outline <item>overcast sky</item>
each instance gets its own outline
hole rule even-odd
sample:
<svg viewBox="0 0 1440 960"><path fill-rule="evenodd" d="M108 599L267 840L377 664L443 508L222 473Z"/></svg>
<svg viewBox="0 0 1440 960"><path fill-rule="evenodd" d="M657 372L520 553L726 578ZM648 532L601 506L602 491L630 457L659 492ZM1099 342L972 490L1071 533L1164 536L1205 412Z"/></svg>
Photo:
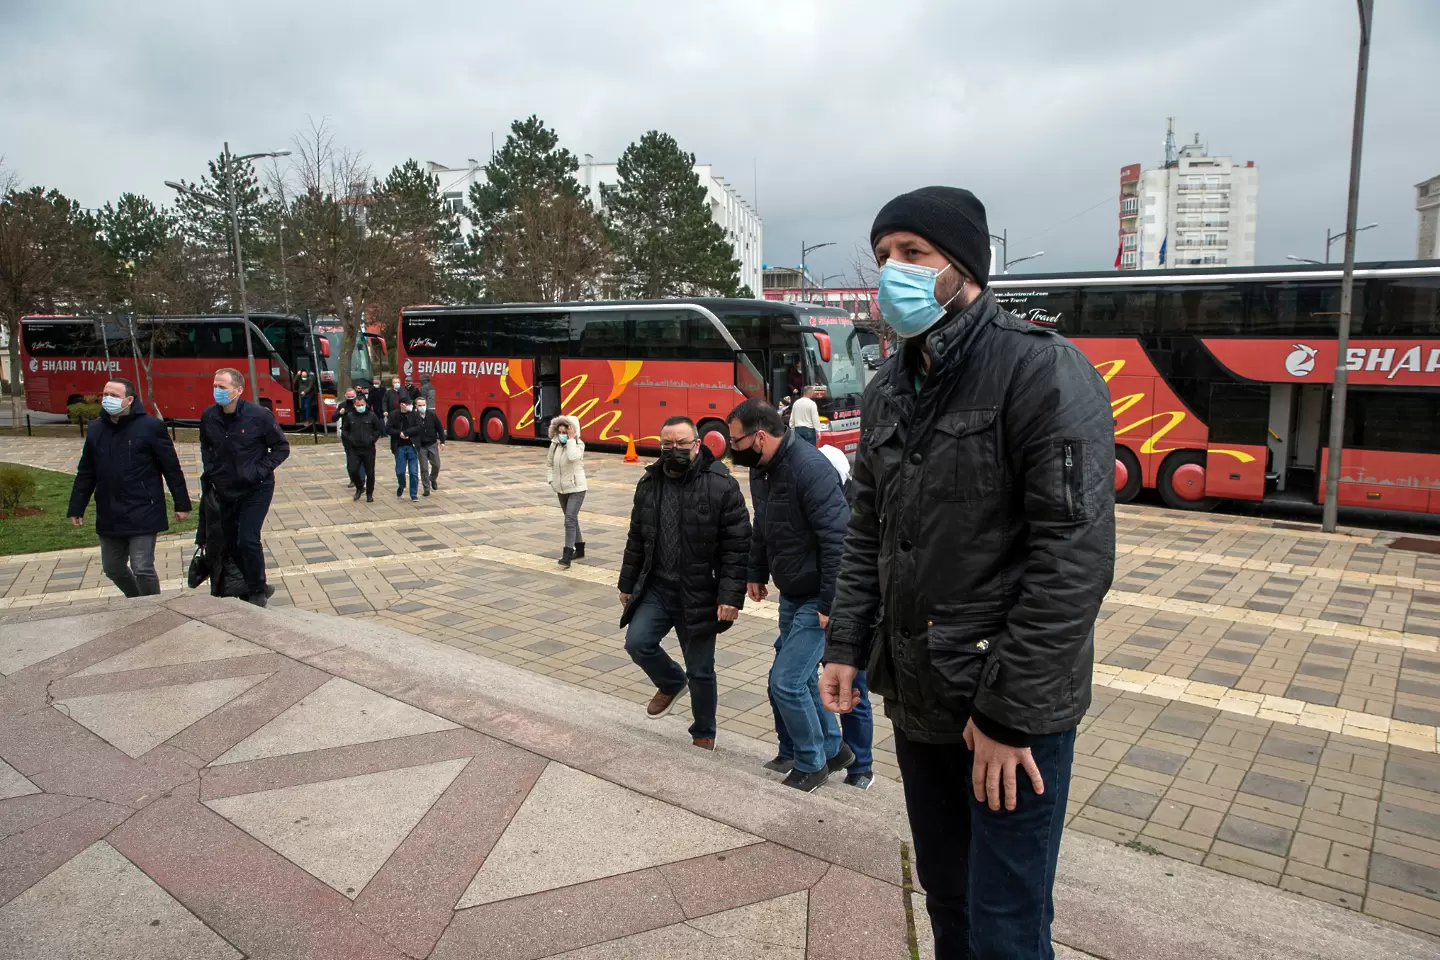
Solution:
<svg viewBox="0 0 1440 960"><path fill-rule="evenodd" d="M882 3L847 0L506 0L345 0L138 0L0 0L0 151L9 170L95 207L129 189L168 203L163 179L198 177L226 139L243 152L283 147L314 118L327 118L341 144L363 151L377 175L409 157L459 166L472 157L484 162L513 119L538 113L573 152L610 161L648 128L669 132L758 206L765 223L765 260L772 265L797 263L801 241L838 244L811 257L816 275L845 272L878 207L895 194L932 182L966 186L986 202L992 232L1009 229L1012 258L1044 249L1036 270L1109 269L1115 256L1119 167L1160 161L1166 116L1174 116L1182 143L1198 132L1214 153L1255 161L1260 170L1258 253L1261 263L1322 254L1326 228L1343 228L1358 30L1354 0L1225 0L1180 4L1086 0L940 0ZM1440 0L1377 0L1359 217L1381 226L1359 236L1361 259L1414 257L1417 231L1413 183L1440 173Z"/></svg>

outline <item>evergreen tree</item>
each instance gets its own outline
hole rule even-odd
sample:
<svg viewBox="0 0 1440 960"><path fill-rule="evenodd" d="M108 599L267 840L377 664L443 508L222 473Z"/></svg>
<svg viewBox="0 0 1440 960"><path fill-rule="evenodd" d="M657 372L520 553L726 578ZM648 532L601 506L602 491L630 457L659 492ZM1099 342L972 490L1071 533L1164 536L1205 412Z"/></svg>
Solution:
<svg viewBox="0 0 1440 960"><path fill-rule="evenodd" d="M385 334L392 339L399 309L411 303L444 301L454 296L464 284L465 250L457 217L441 197L439 178L425 171L413 158L391 170L383 182L374 181L366 222L371 244L384 255L377 258L377 269L391 278L376 290L377 308L385 326Z"/></svg>
<svg viewBox="0 0 1440 960"><path fill-rule="evenodd" d="M207 309L239 309L239 293L235 275L234 235L229 212L229 183L223 154L208 163L208 171L197 184L181 180L182 185L221 201L218 206L200 200L188 193L178 194L176 208L177 230L197 257L195 269L203 273L210 286L228 291L226 296ZM236 207L240 230L242 257L246 271L247 292L252 297L251 310L259 309L268 298L265 291L272 287L264 266L275 260L272 249L277 237L276 210L250 161L232 162Z"/></svg>
<svg viewBox="0 0 1440 960"><path fill-rule="evenodd" d="M521 194L536 191L544 195L562 195L583 199L586 191L575 178L580 163L569 150L558 146L558 135L534 115L526 119L512 122L510 134L485 170L486 180L472 184L470 192L470 215L479 234L488 233L498 221L516 208Z"/></svg>
<svg viewBox="0 0 1440 960"><path fill-rule="evenodd" d="M601 186L609 233L615 252L618 281L623 296L646 299L705 295L736 296L742 293L739 277L740 262L732 257L733 249L722 228L711 217L706 189L694 171L694 155L684 152L670 135L651 130L627 148L617 164L618 184Z"/></svg>
<svg viewBox="0 0 1440 960"><path fill-rule="evenodd" d="M157 260L167 253L174 228L173 217L163 208L157 207L147 198L126 192L114 204L107 202L97 215L98 239L106 258L107 286L111 309L128 311L136 309L137 279L150 270Z"/></svg>

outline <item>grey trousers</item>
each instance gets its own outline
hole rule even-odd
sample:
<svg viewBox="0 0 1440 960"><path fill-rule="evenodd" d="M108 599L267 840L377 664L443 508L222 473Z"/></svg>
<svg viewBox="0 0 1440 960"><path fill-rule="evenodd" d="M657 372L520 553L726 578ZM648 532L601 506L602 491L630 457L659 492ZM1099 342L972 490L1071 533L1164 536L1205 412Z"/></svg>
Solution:
<svg viewBox="0 0 1440 960"><path fill-rule="evenodd" d="M583 542L578 521L578 515L585 498L585 491L566 494L556 494L565 516L565 548L573 548L577 542Z"/></svg>
<svg viewBox="0 0 1440 960"><path fill-rule="evenodd" d="M129 598L160 594L160 585L154 562L156 534L125 537L100 536L102 571Z"/></svg>
<svg viewBox="0 0 1440 960"><path fill-rule="evenodd" d="M424 489L429 490L433 487L438 488L438 474L440 470L440 458L438 443L423 445L416 443L416 447L418 458L420 478Z"/></svg>

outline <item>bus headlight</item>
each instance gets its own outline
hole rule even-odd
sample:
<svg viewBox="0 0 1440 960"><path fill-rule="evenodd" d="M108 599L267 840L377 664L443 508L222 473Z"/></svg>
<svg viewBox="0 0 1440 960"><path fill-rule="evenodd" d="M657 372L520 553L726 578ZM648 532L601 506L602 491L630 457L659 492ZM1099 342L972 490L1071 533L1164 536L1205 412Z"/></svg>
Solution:
<svg viewBox="0 0 1440 960"><path fill-rule="evenodd" d="M818 432L829 432L831 429L831 425L829 421L823 418L819 421Z"/></svg>

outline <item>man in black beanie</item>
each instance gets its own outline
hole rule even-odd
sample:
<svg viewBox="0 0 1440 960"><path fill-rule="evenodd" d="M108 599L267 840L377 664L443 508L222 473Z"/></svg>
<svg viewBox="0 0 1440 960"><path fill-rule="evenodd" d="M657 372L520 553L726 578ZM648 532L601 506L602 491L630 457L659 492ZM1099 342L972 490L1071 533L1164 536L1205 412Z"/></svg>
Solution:
<svg viewBox="0 0 1440 960"><path fill-rule="evenodd" d="M1051 958L1052 889L1066 808L1076 729L1090 702L1094 621L1114 574L1113 424L1108 388L1088 360L1064 338L1005 313L987 288L989 233L983 205L967 190L930 186L893 199L877 215L870 238L881 272L878 297L882 316L904 342L864 391L860 446L852 472L852 509L832 614L821 693L827 707L842 714L854 706L856 670L867 670L870 689L883 696L892 723L921 883L926 891L938 958Z"/></svg>

